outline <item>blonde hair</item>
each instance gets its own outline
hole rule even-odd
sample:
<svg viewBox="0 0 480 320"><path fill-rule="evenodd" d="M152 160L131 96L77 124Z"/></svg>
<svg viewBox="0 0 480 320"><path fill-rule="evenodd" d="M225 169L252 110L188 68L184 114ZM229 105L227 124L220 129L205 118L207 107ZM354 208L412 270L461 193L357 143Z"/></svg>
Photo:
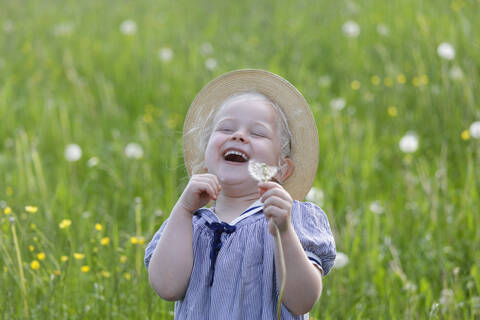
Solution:
<svg viewBox="0 0 480 320"><path fill-rule="evenodd" d="M219 111L223 109L227 105L237 100L244 99L260 99L272 106L277 117L279 126L277 128L280 139L280 161L291 156L291 145L292 135L288 125L288 122L284 112L279 106L264 94L254 91L248 91L236 93L226 98L217 110L212 110L201 127L198 128L201 136L199 150L206 150L207 146L215 124L215 119ZM195 159L192 165L192 174L203 173L205 172L204 158L204 154L203 154Z"/></svg>

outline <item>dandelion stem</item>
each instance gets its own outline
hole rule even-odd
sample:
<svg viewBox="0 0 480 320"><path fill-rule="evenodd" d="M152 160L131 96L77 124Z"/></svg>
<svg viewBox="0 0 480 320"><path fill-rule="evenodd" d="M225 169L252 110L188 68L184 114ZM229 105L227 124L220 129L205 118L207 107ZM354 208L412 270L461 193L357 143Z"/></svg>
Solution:
<svg viewBox="0 0 480 320"><path fill-rule="evenodd" d="M16 252L19 269L21 284L20 282L23 298L24 306L24 310L26 318L29 318L28 306L26 296L26 290L24 274L23 269L23 264L19 247L18 242L15 225L13 221L11 224L11 228Z"/></svg>

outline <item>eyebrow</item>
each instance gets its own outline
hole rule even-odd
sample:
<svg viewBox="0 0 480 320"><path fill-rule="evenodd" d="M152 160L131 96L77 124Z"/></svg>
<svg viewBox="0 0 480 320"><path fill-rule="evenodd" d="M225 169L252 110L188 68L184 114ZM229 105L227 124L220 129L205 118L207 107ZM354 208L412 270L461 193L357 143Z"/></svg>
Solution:
<svg viewBox="0 0 480 320"><path fill-rule="evenodd" d="M235 121L236 119L237 118L229 117L227 118L222 118L219 120L218 121L216 125L217 126L223 122L228 121ZM265 123L261 121L256 121L255 120L254 125L259 125L263 127L268 130L272 131L273 133L273 129L269 128L269 126L265 125Z"/></svg>

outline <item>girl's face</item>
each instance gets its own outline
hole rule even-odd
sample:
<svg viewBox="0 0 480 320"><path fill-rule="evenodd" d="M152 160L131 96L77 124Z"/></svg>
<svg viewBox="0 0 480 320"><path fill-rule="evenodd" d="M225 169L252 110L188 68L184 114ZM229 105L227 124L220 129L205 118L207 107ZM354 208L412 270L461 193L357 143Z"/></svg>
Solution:
<svg viewBox="0 0 480 320"><path fill-rule="evenodd" d="M255 183L248 173L248 160L253 160L277 167L280 155L280 141L277 128L277 117L274 108L264 100L260 98L239 97L226 105L218 112L214 120L213 130L208 142L205 154L205 165L209 173L215 174L221 183L230 185L244 183L250 184Z"/></svg>

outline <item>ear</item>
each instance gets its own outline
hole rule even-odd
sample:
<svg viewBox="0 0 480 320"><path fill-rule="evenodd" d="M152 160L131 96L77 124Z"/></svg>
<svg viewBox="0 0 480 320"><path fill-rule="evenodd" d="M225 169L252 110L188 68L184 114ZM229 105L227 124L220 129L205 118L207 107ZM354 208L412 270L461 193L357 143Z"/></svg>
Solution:
<svg viewBox="0 0 480 320"><path fill-rule="evenodd" d="M278 179L280 183L283 183L289 176L293 174L295 166L294 165L293 161L289 158L285 158L285 159L281 161L280 169L278 173L277 174Z"/></svg>

